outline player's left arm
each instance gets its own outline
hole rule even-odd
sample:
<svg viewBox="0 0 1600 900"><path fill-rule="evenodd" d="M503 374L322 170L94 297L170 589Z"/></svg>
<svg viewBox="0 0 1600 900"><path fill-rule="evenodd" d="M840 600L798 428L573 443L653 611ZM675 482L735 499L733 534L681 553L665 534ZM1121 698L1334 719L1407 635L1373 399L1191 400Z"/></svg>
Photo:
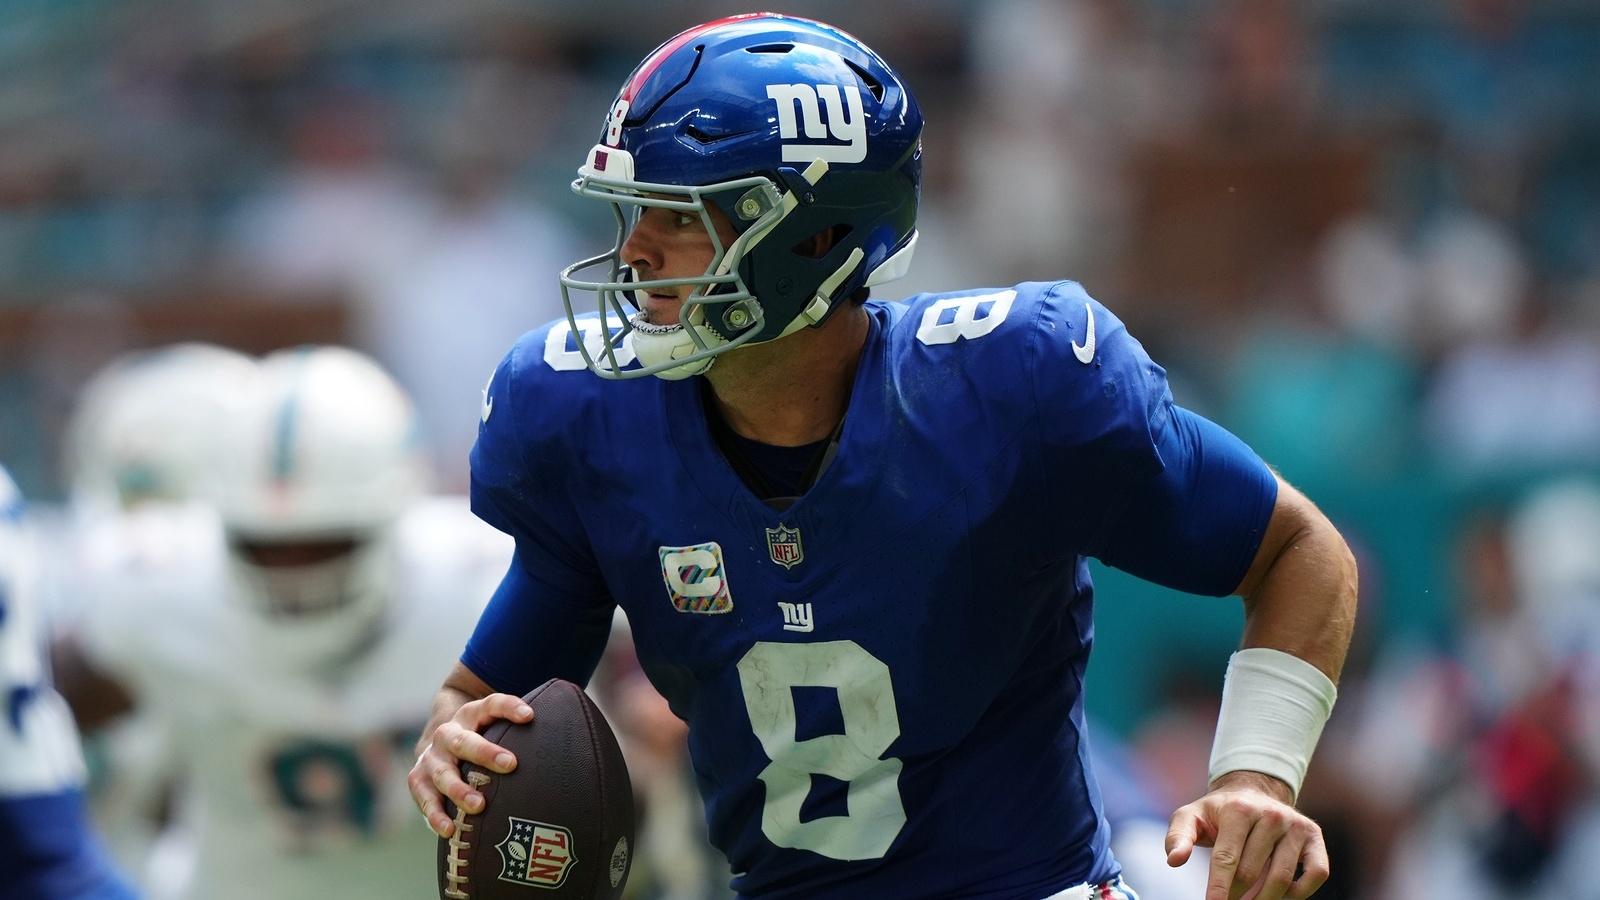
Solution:
<svg viewBox="0 0 1600 900"><path fill-rule="evenodd" d="M1072 283L1054 284L1038 303L1030 367L1045 458L1043 495L1080 513L1069 520L1069 542L1082 552L1147 580L1192 593L1245 598L1246 625L1242 649L1230 660L1207 795L1175 812L1167 844L1170 864L1185 863L1196 844L1214 846L1206 900L1234 900L1260 884L1252 900L1309 897L1326 879L1329 866L1319 827L1292 805L1334 699L1335 685L1353 627L1356 597L1354 560L1339 533L1305 496L1284 482L1238 436L1173 402L1165 374L1115 316Z"/></svg>
<svg viewBox="0 0 1600 900"><path fill-rule="evenodd" d="M1163 393L1155 398L1150 439L1162 463L1156 475L1125 479L1091 549L1101 560L1152 581L1193 593L1242 596L1246 615L1242 647L1229 661L1206 795L1174 812L1166 844L1170 865L1184 865L1196 845L1213 847L1206 900L1236 900L1259 883L1256 900L1308 897L1328 878L1328 860L1319 826L1292 806L1335 698L1335 685L1352 632L1356 601L1356 564L1342 536L1310 500L1276 475L1242 441L1211 421L1170 403Z"/></svg>
<svg viewBox="0 0 1600 900"><path fill-rule="evenodd" d="M1146 579L1193 593L1243 596L1247 615L1242 648L1230 659L1206 795L1174 812L1166 844L1170 865L1183 865L1196 845L1213 847L1206 900L1235 900L1259 884L1256 900L1308 897L1328 878L1328 860L1319 826L1292 806L1334 700L1335 685L1352 632L1356 600L1354 560L1338 531L1305 496L1277 476L1241 440L1213 422L1171 403L1163 387L1152 396L1149 436L1162 465L1156 474L1121 480L1110 512L1090 547L1102 560Z"/></svg>
<svg viewBox="0 0 1600 900"><path fill-rule="evenodd" d="M1241 652L1231 660L1212 761L1209 793L1173 813L1166 842L1169 865L1183 865L1196 844L1213 846L1206 900L1237 898L1259 883L1261 900L1309 897L1329 876L1329 860L1319 825L1293 807L1299 784L1333 702L1334 690L1352 634L1356 604L1356 565L1346 542L1313 502L1278 477L1277 496L1267 527L1250 567L1234 592L1244 599L1246 620Z"/></svg>

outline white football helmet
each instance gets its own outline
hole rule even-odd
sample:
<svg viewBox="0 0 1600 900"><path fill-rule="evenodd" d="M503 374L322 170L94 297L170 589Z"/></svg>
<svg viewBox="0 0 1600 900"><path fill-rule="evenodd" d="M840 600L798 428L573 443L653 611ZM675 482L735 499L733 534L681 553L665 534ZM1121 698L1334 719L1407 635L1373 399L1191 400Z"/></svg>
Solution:
<svg viewBox="0 0 1600 900"><path fill-rule="evenodd" d="M217 504L228 535L230 567L238 588L262 619L261 640L272 643L267 655L296 667L337 662L377 630L393 590L390 550L393 525L427 488L428 470L411 402L398 385L372 360L347 348L307 347L271 354L260 363L253 407L229 433Z"/></svg>
<svg viewBox="0 0 1600 900"><path fill-rule="evenodd" d="M256 364L245 354L209 344L185 343L123 355L102 369L85 385L67 430L65 461L73 504L79 511L92 513L131 508L147 501L208 500L217 472L219 423L230 420L246 402Z"/></svg>

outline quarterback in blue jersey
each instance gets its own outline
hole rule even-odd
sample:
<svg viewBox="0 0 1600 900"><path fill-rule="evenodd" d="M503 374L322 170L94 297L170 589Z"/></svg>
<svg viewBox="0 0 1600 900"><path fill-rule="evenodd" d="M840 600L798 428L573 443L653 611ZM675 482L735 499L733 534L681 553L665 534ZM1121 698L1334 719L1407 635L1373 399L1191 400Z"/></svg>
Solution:
<svg viewBox="0 0 1600 900"><path fill-rule="evenodd" d="M69 709L50 684L39 645L43 630L38 619L31 567L38 559L22 523L23 503L6 471L0 467L0 702L0 866L0 900L130 900L134 895L117 877L91 828L83 789L86 772Z"/></svg>
<svg viewBox="0 0 1600 900"><path fill-rule="evenodd" d="M868 298L869 289L903 273L915 245L922 114L900 77L870 49L830 25L760 13L710 22L674 37L646 58L621 90L573 188L614 208L616 246L561 273L569 317L521 338L488 383L473 460L473 510L516 539L516 559L439 694L410 783L420 808L440 835L451 833L444 798L477 811L483 799L460 779L461 759L506 772L517 762L478 733L495 718L528 719L518 696L554 675L584 683L595 668L616 606L627 612L645 673L689 726L689 747L713 842L729 857L741 897L1126 898L1084 732L1084 675L1092 640L1089 556L1188 592L1246 598L1245 644L1228 669L1208 793L1174 812L1165 849L1173 866L1212 845L1207 899L1308 897L1328 874L1320 829L1291 805L1333 699L1354 613L1354 565L1342 539L1322 515L1225 430L1174 404L1163 373L1111 312L1070 281L927 295L892 304ZM584 293L597 297L592 314L574 309Z"/></svg>

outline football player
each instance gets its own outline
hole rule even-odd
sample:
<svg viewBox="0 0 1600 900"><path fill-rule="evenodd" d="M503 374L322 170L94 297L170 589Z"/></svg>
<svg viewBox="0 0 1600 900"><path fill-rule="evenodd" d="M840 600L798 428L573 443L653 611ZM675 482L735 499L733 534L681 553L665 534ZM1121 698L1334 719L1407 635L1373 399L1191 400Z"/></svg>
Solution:
<svg viewBox="0 0 1600 900"><path fill-rule="evenodd" d="M70 484L65 514L39 521L47 561L46 609L56 627L78 616L77 605L92 592L77 581L93 567L83 565L94 536L106 530L106 523L130 511L157 505L206 504L214 490L220 455L218 422L231 420L255 376L255 359L239 352L211 344L188 342L127 352L99 370L81 390L66 431L62 466ZM90 804L115 859L143 886L167 885L176 880L166 867L188 865L184 835L162 826L172 799L171 753L162 744L165 730L148 715L131 715L91 734L87 745L92 761ZM75 711L93 721L101 715L80 697ZM117 709L126 699L105 694L93 700Z"/></svg>
<svg viewBox="0 0 1600 900"><path fill-rule="evenodd" d="M472 517L463 498L427 498L426 469L409 401L386 373L354 351L323 346L282 352L266 357L236 418L214 421L226 461L216 481L215 508L150 505L109 523L90 541L88 591L68 697L116 696L104 679L165 725L182 782L176 826L193 832L192 872L179 896L198 898L418 898L431 895L433 835L409 813L404 778L417 728L427 716L426 694L450 665L483 601L510 561L511 542Z"/></svg>
<svg viewBox="0 0 1600 900"><path fill-rule="evenodd" d="M516 558L441 691L410 781L418 806L441 835L452 832L445 799L475 812L484 801L459 776L463 758L504 773L517 762L477 733L494 718L528 719L518 696L552 675L584 682L596 665L616 603L627 611L644 671L685 722L712 840L730 858L737 892L749 897L1128 897L1083 739L1083 676L1092 640L1089 556L1188 592L1245 598L1244 646L1229 663L1207 794L1175 810L1163 848L1174 866L1211 844L1207 899L1308 897L1327 876L1321 829L1292 805L1333 700L1355 610L1354 559L1329 521L1234 436L1174 403L1162 371L1110 311L1069 281L924 295L896 305L869 298L868 290L904 272L914 249L923 119L904 81L872 50L831 26L793 17L755 13L706 23L666 41L628 77L574 183L576 193L609 204L619 228L614 247L562 271L568 317L520 339L491 378L473 459L473 510L516 539ZM586 292L598 298L591 316L575 308Z"/></svg>
<svg viewBox="0 0 1600 900"><path fill-rule="evenodd" d="M90 827L83 791L86 772L69 711L49 682L39 645L41 631L30 569L36 555L22 523L23 503L7 473L0 467L0 701L0 882L0 898L27 898L31 900L121 900L134 896L111 870Z"/></svg>

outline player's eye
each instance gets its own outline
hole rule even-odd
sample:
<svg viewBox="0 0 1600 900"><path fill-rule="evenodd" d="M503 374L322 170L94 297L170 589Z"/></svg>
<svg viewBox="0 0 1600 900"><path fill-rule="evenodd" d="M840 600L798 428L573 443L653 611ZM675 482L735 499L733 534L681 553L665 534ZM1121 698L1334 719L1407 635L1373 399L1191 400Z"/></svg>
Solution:
<svg viewBox="0 0 1600 900"><path fill-rule="evenodd" d="M693 214L686 212L680 212L676 214L675 223L676 227L686 227L696 222L697 218Z"/></svg>

